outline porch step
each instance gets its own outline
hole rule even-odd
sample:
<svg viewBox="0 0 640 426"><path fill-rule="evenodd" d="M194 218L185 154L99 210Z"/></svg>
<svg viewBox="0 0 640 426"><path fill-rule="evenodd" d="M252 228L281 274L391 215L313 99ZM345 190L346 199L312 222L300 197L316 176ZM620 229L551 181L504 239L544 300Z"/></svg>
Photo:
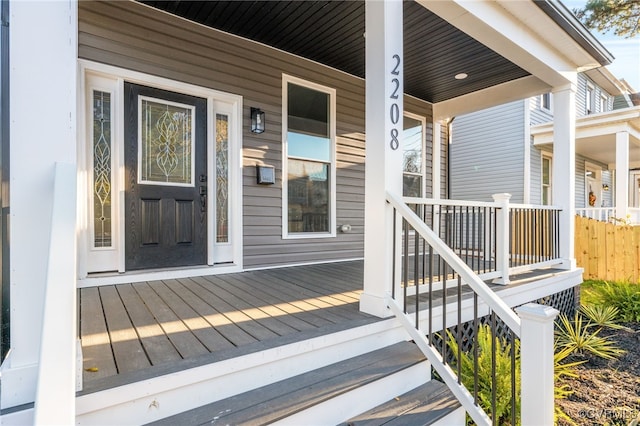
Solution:
<svg viewBox="0 0 640 426"><path fill-rule="evenodd" d="M294 425L309 424L330 425L342 422L421 386L430 379L430 365L415 344L408 342L401 342L366 354L355 357L234 396L151 423L155 425L193 425L208 424L259 425L276 423ZM424 388L429 391L436 389L438 393L443 393L439 386Z"/></svg>
<svg viewBox="0 0 640 426"><path fill-rule="evenodd" d="M339 426L415 426L441 424L464 424L465 414L459 402L444 383L434 380L429 382L355 417L353 417Z"/></svg>

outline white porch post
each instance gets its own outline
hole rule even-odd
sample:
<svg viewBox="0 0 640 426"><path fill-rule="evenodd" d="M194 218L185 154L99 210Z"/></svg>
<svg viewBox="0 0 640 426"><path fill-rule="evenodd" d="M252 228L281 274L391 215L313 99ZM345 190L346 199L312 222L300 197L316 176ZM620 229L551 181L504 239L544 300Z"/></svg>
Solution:
<svg viewBox="0 0 640 426"><path fill-rule="evenodd" d="M442 125L440 121L433 121L432 162L432 199L441 199L441 157L442 135Z"/></svg>
<svg viewBox="0 0 640 426"><path fill-rule="evenodd" d="M509 272L509 237L510 239L509 224L510 215L509 208L509 201L512 195L508 193L492 194L493 200L501 206L496 211L496 243L495 254L496 270L501 272L501 276L492 281L496 284L506 285L510 283Z"/></svg>
<svg viewBox="0 0 640 426"><path fill-rule="evenodd" d="M28 2L11 1L9 29L10 33L10 121L11 207L10 220L11 254L10 265L3 265L11 270L10 285L10 353L2 365L2 377L0 395L0 408L4 409L34 402L38 377L38 365L42 332L43 310L49 254L49 240L52 230L51 215L53 202L52 195L56 161L74 165L76 160L77 32L77 2L73 0ZM72 335L75 341L75 330L58 330ZM67 237L75 244L75 231ZM65 255L75 260L75 253L68 251ZM48 395L53 400L59 401L60 395ZM75 291L75 280L69 284ZM75 202L67 208L75 209Z"/></svg>
<svg viewBox="0 0 640 426"><path fill-rule="evenodd" d="M553 308L533 303L529 303L515 309L521 320L521 421L523 426L552 425L554 422L554 321L559 312Z"/></svg>
<svg viewBox="0 0 640 426"><path fill-rule="evenodd" d="M574 221L575 207L575 128L576 116L575 97L576 87L575 83L577 76L573 72L574 82L553 90L554 114L554 122L553 126L554 132L552 174L552 201L554 205L561 207L559 228L560 232L560 255L563 260L562 268L571 269L576 267L574 252L574 239L575 225Z"/></svg>
<svg viewBox="0 0 640 426"><path fill-rule="evenodd" d="M616 133L616 156L615 191L615 213L617 218L625 220L628 212L629 202L628 198L629 196L629 133L626 131L620 131Z"/></svg>
<svg viewBox="0 0 640 426"><path fill-rule="evenodd" d="M401 148L403 109L403 6L401 1L380 0L371 0L365 2L366 18L366 138L365 187L364 289L360 302L360 310L381 317L392 315L385 302L386 295L390 293L392 282L392 226L393 216L391 207L386 203L386 191L402 196L402 146Z"/></svg>

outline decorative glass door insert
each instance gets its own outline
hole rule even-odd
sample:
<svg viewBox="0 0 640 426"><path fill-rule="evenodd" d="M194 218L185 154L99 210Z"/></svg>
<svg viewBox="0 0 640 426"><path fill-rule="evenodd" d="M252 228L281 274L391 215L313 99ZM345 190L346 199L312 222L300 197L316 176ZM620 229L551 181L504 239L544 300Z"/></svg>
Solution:
<svg viewBox="0 0 640 426"><path fill-rule="evenodd" d="M93 160L93 240L95 248L105 248L112 247L112 166L111 101L111 93L95 90L92 94L93 114L92 118Z"/></svg>
<svg viewBox="0 0 640 426"><path fill-rule="evenodd" d="M194 152L193 148L194 134L194 106L187 105L141 96L140 100L139 113L140 130L139 143L139 183L160 185L167 184L179 186L194 186Z"/></svg>
<svg viewBox="0 0 640 426"><path fill-rule="evenodd" d="M216 243L229 243L229 163L228 159L229 155L229 117L224 114L216 114Z"/></svg>

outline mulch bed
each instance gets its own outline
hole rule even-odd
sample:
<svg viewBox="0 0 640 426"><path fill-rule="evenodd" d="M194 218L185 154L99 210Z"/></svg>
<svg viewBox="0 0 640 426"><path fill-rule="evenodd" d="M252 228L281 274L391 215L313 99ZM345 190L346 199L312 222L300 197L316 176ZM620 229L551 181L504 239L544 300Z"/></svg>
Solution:
<svg viewBox="0 0 640 426"><path fill-rule="evenodd" d="M578 379L563 379L561 384L568 384L574 393L566 399L555 402L573 421L577 425L629 425L635 420L640 421L640 323L624 324L634 331L604 329L600 336L608 336L620 348L626 350L625 354L614 360L606 360L591 356L583 357L589 361L577 367ZM569 425L566 421L561 421L559 425Z"/></svg>

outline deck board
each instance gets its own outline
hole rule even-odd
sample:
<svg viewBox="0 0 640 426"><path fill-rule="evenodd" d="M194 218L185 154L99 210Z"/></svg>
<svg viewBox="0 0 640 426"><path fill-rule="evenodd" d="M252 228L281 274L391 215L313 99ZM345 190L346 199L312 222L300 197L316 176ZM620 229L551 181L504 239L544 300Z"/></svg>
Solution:
<svg viewBox="0 0 640 426"><path fill-rule="evenodd" d="M108 332L103 312L98 288L87 288L80 291L80 334L83 345L83 380L92 380L115 375L117 371L111 347L111 343ZM100 313L95 316L94 313Z"/></svg>
<svg viewBox="0 0 640 426"><path fill-rule="evenodd" d="M133 287L129 285L118 286L118 292L137 332L143 347L152 364L156 364L181 359L180 355L167 337L164 332Z"/></svg>
<svg viewBox="0 0 640 426"><path fill-rule="evenodd" d="M265 315L260 321L263 325L275 333L281 336L297 332L311 326L303 321L297 320L294 318L290 320L284 320L287 316L286 312L259 299L252 293L251 288L247 288L243 291L239 286L242 282L239 280L231 278L220 277L216 282L216 288L226 300L237 301L239 308L248 309L247 314L259 316Z"/></svg>
<svg viewBox="0 0 640 426"><path fill-rule="evenodd" d="M184 290L183 296L198 313L234 346L238 346L255 342L258 340L237 325L232 319L216 308L218 304L218 299L191 279L182 279L178 281Z"/></svg>
<svg viewBox="0 0 640 426"><path fill-rule="evenodd" d="M278 346L280 337L285 342L295 341L297 333L308 336L322 334L324 329L333 330L347 328L350 321L358 324L375 319L358 311L358 299L362 289L362 260L328 265L313 265L179 279L129 283L81 289L80 325L85 368L98 371L86 371L83 377L91 390L104 385L98 383L113 383L112 377L162 365L173 368L186 360L216 352L223 353L225 357L244 347L243 353L261 348Z"/></svg>
<svg viewBox="0 0 640 426"><path fill-rule="evenodd" d="M142 299L146 301L147 305L169 339L183 358L194 356L208 352L207 350L173 311L151 287L151 283L142 282L133 284L134 287Z"/></svg>
<svg viewBox="0 0 640 426"><path fill-rule="evenodd" d="M79 326L82 342L85 389L90 392L153 376L159 371L170 372L191 366L250 353L346 329L380 320L359 311L358 301L363 285L363 261L345 262L291 267L161 281L139 282L81 289ZM512 277L511 287L527 284L555 272L551 270L539 270ZM433 307L442 305L442 291L433 290ZM420 294L421 308L428 307L428 295ZM415 297L409 297L408 308L411 313L415 308ZM449 289L446 294L449 301L456 295L457 289ZM462 297L471 297L465 285Z"/></svg>
<svg viewBox="0 0 640 426"><path fill-rule="evenodd" d="M256 280L258 284L254 284L253 289L265 303L270 303L288 314L288 316L297 318L311 325L313 328L325 325L332 324L332 322L326 319L291 302L291 298L285 295L280 291L273 289L269 286L265 285L265 277L258 272L248 272L248 277ZM251 284L247 284L245 287L248 291L252 290Z"/></svg>
<svg viewBox="0 0 640 426"><path fill-rule="evenodd" d="M210 300L215 303L216 308L241 328L248 334L258 340L263 340L275 337L278 335L265 327L257 321L253 321L251 317L227 302L222 298L212 292L208 291L204 295ZM204 277L195 277L190 279L201 287L201 288L206 289L208 282Z"/></svg>
<svg viewBox="0 0 640 426"><path fill-rule="evenodd" d="M115 287L101 287L99 290L101 298L116 365L119 373L133 371L147 367L151 365L141 344L138 339L138 335L130 320L127 312L121 300Z"/></svg>

